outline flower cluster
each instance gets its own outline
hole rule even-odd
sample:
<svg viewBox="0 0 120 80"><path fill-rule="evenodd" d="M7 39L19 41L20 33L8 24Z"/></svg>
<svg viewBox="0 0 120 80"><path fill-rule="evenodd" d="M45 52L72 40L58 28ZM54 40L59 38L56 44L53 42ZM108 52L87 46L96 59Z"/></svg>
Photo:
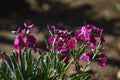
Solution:
<svg viewBox="0 0 120 80"><path fill-rule="evenodd" d="M46 49L45 51L41 51L41 50L37 48L37 44L36 39L31 33L34 27L34 24L30 25L24 23L24 28L22 28L20 27L15 30L12 31L13 34L17 35L14 40L14 46L15 50L12 55L9 56L4 53L0 52L0 76L5 80L88 80L90 77L89 73L86 70L87 66L94 60L98 61L98 65L102 67L104 67L106 64L106 56L103 51L104 51L103 45L105 41L103 35L103 29L98 28L94 25L90 24L82 26L81 25L75 34L70 31L66 29L65 30L59 29L58 29L54 26L47 26L50 33L50 35L46 43ZM74 70L77 73L68 75L66 74L70 65L75 65ZM32 47L34 53L39 53L36 59L33 60L31 48L28 47ZM82 60L86 61L85 62L85 64L81 65ZM81 66L78 65L80 64Z"/></svg>
<svg viewBox="0 0 120 80"><path fill-rule="evenodd" d="M54 30L54 33L53 31L54 34L51 34L48 40L48 41L52 46L56 52L66 52L71 49L74 49L75 48L76 40L73 36L73 38L70 37L71 34L72 33L67 30L63 30L57 29L56 28L52 26L53 27L49 26L48 25L49 29L48 27L49 31Z"/></svg>
<svg viewBox="0 0 120 80"><path fill-rule="evenodd" d="M58 29L57 30L55 26L48 26L49 31L51 34L49 38L48 39L49 44L51 45L56 52L61 52L62 58L63 60L65 57L65 62L67 62L67 64L70 60L71 57L72 59L71 54L67 54L65 53L71 50L75 50L75 48L76 44L83 43L79 45L84 45L81 47L85 47L86 49L82 55L79 55L79 59L78 57L76 61L79 62L82 60L86 60L84 61L89 62L94 59L95 59L95 56L100 56L98 57L100 58L96 58L100 61L97 63L101 66L105 66L106 62L106 57L104 53L103 52L103 48L102 46L105 41L103 37L103 29L97 28L93 25L91 24L92 25L87 25L86 27L86 25L79 28L77 32L76 32L74 36L71 36L71 33L73 32L66 30L62 30ZM92 57L89 56L94 55L94 57L90 58Z"/></svg>
<svg viewBox="0 0 120 80"><path fill-rule="evenodd" d="M76 33L75 36L78 41L83 41L85 46L89 49L91 49L89 51L85 52L84 53L78 60L84 59L85 61L89 62L90 60L90 56L88 55L92 54L96 56L98 55L99 56L99 60L98 64L101 66L105 66L106 62L106 58L104 53L103 52L103 47L102 47L104 42L105 42L104 38L103 37L103 29L98 28L93 25L88 25L86 26L87 25L80 27ZM94 58L95 57L91 58L94 59Z"/></svg>
<svg viewBox="0 0 120 80"><path fill-rule="evenodd" d="M34 26L34 24L30 25L27 25L25 22L24 24L24 28L23 31L20 27L16 30L12 31L13 34L18 34L15 39L14 42L14 48L20 50L27 48L29 48L27 47L32 45L33 47L34 52L37 52L37 47L36 38L34 37L35 36L30 34L31 30L33 30Z"/></svg>

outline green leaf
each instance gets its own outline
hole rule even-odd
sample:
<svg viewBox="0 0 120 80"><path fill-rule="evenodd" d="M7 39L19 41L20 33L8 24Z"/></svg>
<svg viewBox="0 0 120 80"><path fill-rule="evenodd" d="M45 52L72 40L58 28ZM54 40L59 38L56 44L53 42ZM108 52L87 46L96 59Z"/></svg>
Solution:
<svg viewBox="0 0 120 80"><path fill-rule="evenodd" d="M11 78L0 69L0 73L2 77L6 80L13 80Z"/></svg>
<svg viewBox="0 0 120 80"><path fill-rule="evenodd" d="M79 51L75 53L75 57L74 58L75 60L79 58L84 52L85 50L85 46L82 47L82 49L81 47Z"/></svg>
<svg viewBox="0 0 120 80"><path fill-rule="evenodd" d="M78 73L75 75L70 76L70 80L89 80L90 76L91 78L90 74L86 73L81 72L83 73Z"/></svg>

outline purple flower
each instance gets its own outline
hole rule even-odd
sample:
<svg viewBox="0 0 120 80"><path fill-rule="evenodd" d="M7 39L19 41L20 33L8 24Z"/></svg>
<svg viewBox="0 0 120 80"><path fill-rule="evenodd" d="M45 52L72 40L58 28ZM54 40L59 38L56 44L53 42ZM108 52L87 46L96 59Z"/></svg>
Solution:
<svg viewBox="0 0 120 80"><path fill-rule="evenodd" d="M78 41L74 38L69 39L71 40L67 40L67 44L70 48L74 49L77 42Z"/></svg>
<svg viewBox="0 0 120 80"><path fill-rule="evenodd" d="M67 34L68 32L69 34L68 30L64 30L56 29L56 32L59 34L63 35L63 36Z"/></svg>
<svg viewBox="0 0 120 80"><path fill-rule="evenodd" d="M26 45L28 48L28 45L36 43L36 40L34 36L33 35L28 35L30 36L27 36L26 41Z"/></svg>
<svg viewBox="0 0 120 80"><path fill-rule="evenodd" d="M60 30L60 29L55 29L56 34L54 34L48 38L48 41L50 43L50 45L52 45L53 48L54 48L54 50L58 52L59 51L65 52L68 51L69 49L72 49L75 48L76 40L75 38L72 38L70 37L70 32L68 32L68 30ZM48 29L50 28L51 29L50 26L48 26L49 28ZM53 45L53 41L54 41L54 45ZM52 29L54 28L54 27ZM56 36L57 35L57 36ZM56 37L55 36L56 36ZM55 41L54 40L55 40Z"/></svg>
<svg viewBox="0 0 120 80"><path fill-rule="evenodd" d="M33 49L36 54L37 51L37 45L36 41L33 45Z"/></svg>
<svg viewBox="0 0 120 80"><path fill-rule="evenodd" d="M10 31L14 34L18 34L21 33L21 28L20 27L16 30Z"/></svg>
<svg viewBox="0 0 120 80"><path fill-rule="evenodd" d="M91 32L94 28L95 30L95 25L91 24L89 25L87 25L87 29L91 30L89 31Z"/></svg>
<svg viewBox="0 0 120 80"><path fill-rule="evenodd" d="M83 26L80 28L79 29L75 35L76 37L76 39L81 40L89 40L90 39L89 36L90 35L92 30L93 30L93 28L84 26Z"/></svg>
<svg viewBox="0 0 120 80"><path fill-rule="evenodd" d="M55 28L55 26L51 26L47 25L48 30L54 30Z"/></svg>
<svg viewBox="0 0 120 80"><path fill-rule="evenodd" d="M15 38L14 43L14 48L16 49L20 49L21 50L25 48L29 48L27 47L32 45L33 47L33 49L36 53L37 47L36 40L34 36L32 35L30 35L26 37L23 35L19 35Z"/></svg>
<svg viewBox="0 0 120 80"><path fill-rule="evenodd" d="M103 34L103 29L97 28L97 32L101 37Z"/></svg>
<svg viewBox="0 0 120 80"><path fill-rule="evenodd" d="M65 63L68 64L70 60L70 56L66 54L61 54L60 57L60 61L64 60Z"/></svg>
<svg viewBox="0 0 120 80"><path fill-rule="evenodd" d="M34 24L30 25L29 25L25 23L24 22L24 26L26 29L33 30L34 26Z"/></svg>
<svg viewBox="0 0 120 80"><path fill-rule="evenodd" d="M32 35L28 35L30 36L27 36L26 41L25 45L26 43L26 48L30 45L34 46L33 47L34 52L38 51L37 50L36 38Z"/></svg>
<svg viewBox="0 0 120 80"><path fill-rule="evenodd" d="M104 37L102 35L98 41L98 43L103 44L105 41Z"/></svg>
<svg viewBox="0 0 120 80"><path fill-rule="evenodd" d="M14 48L17 49L19 48L20 50L24 48L25 44L24 46L24 36L20 35L19 35L15 38L14 43Z"/></svg>
<svg viewBox="0 0 120 80"><path fill-rule="evenodd" d="M106 64L106 58L102 58L98 63L99 66L104 67Z"/></svg>
<svg viewBox="0 0 120 80"><path fill-rule="evenodd" d="M96 44L96 42L95 38L93 34L91 34L90 37L90 46L91 48L95 48Z"/></svg>
<svg viewBox="0 0 120 80"><path fill-rule="evenodd" d="M15 51L15 55L17 60L19 60L20 56L18 51Z"/></svg>
<svg viewBox="0 0 120 80"><path fill-rule="evenodd" d="M53 44L54 38L53 36L50 36L48 40L49 43L52 44Z"/></svg>
<svg viewBox="0 0 120 80"><path fill-rule="evenodd" d="M99 57L101 58L105 58L106 56L103 52L99 52Z"/></svg>
<svg viewBox="0 0 120 80"><path fill-rule="evenodd" d="M99 59L100 57L98 64L99 66L104 67L106 64L106 60L107 62L105 54L102 52L99 53Z"/></svg>
<svg viewBox="0 0 120 80"><path fill-rule="evenodd" d="M77 63L78 62L82 60L86 60L84 61L88 62L90 61L90 56L88 55L92 53L90 52L86 51L88 52L84 52L83 55L82 55L77 59Z"/></svg>
<svg viewBox="0 0 120 80"><path fill-rule="evenodd" d="M57 35L56 39L52 36L50 36L48 40L48 41L50 44L51 46L52 44L52 48L53 46L55 51L60 51L65 52L69 50L70 49L74 49L76 44L76 39L74 38L69 38L69 35L68 37L60 36L62 37L58 36ZM54 38L55 39L54 46L53 44Z"/></svg>
<svg viewBox="0 0 120 80"><path fill-rule="evenodd" d="M0 58L7 59L5 60L10 60L10 57L7 55L0 52Z"/></svg>

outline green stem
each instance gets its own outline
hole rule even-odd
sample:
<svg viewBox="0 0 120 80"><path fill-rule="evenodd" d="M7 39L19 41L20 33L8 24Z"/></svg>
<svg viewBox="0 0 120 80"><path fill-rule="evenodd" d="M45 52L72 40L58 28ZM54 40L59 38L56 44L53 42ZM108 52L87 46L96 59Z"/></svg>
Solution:
<svg viewBox="0 0 120 80"><path fill-rule="evenodd" d="M100 44L98 44L96 51L91 60L91 61L88 62L83 69L84 73L86 69L90 63L94 60L96 55L97 55L99 51L98 50L100 46Z"/></svg>
<svg viewBox="0 0 120 80"><path fill-rule="evenodd" d="M61 74L60 78L62 78L71 64L73 63L74 59L72 57L72 59L69 63L64 69L64 70Z"/></svg>

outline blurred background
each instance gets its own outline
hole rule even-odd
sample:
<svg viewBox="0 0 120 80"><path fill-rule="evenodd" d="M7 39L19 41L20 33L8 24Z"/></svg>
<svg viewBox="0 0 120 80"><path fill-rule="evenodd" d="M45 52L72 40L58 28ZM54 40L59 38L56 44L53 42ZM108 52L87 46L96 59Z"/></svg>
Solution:
<svg viewBox="0 0 120 80"><path fill-rule="evenodd" d="M7 54L10 54L14 48L13 47L13 41L15 37L11 32L11 30L15 29L15 28L23 26L24 21L25 22L29 24L33 24L32 23L36 25L35 30L32 32L35 34L39 48L44 49L45 49L45 47L44 42L47 38L49 34L47 29L47 25L53 25L57 26L62 29L66 28L70 30L76 31L76 30L79 26L84 25L84 21L88 24L93 24L99 27L104 29L104 36L106 41L105 46L106 49L105 52L108 58L106 67L102 68L98 66L96 62L90 65L90 69L91 69L93 74L91 80L120 80L120 0L1 0L0 3L0 51L7 51Z"/></svg>

